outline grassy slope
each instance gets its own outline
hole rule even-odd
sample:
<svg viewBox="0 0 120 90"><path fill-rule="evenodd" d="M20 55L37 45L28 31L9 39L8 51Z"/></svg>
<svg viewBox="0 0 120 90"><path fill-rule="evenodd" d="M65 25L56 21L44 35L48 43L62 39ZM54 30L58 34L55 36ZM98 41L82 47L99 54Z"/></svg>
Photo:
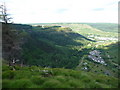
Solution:
<svg viewBox="0 0 120 90"><path fill-rule="evenodd" d="M118 79L116 78L103 75L100 74L98 75L92 73L72 70L68 69L56 68L42 68L34 66L30 67L22 67L22 68L18 66L14 67L17 69L15 71L11 70L13 68L6 65L3 65L3 71L2 75L3 81L3 88L117 88L118 86ZM42 72L45 71L46 69L46 72Z"/></svg>

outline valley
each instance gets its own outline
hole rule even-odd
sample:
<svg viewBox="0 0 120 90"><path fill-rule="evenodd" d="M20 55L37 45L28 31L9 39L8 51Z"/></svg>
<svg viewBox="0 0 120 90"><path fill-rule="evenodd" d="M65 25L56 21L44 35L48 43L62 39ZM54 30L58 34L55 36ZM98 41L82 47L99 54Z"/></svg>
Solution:
<svg viewBox="0 0 120 90"><path fill-rule="evenodd" d="M120 9L119 10L120 2L117 0L97 0L99 1L93 0L0 0L0 41L1 45L0 50L1 61L0 66L0 89L6 89L10 90L19 89L44 89L78 89L118 89L120 86L120 77L119 50L120 42L119 33L120 35L119 26L119 22L118 18Z"/></svg>
<svg viewBox="0 0 120 90"><path fill-rule="evenodd" d="M59 82L58 78L62 79L63 78L67 78L60 75L65 71L64 75L68 74L68 76L73 74L72 72L71 74L67 71L78 73L82 72L82 73L87 75L89 77L88 79L92 77L88 75L88 73L92 73L96 78L97 80L97 76L102 75L107 78L112 78L112 77L116 79L116 82L119 74L118 69L119 71L120 67L118 63L118 44L119 46L118 38L118 34L116 31L116 27L114 28L114 23L112 29L114 30L109 32L108 33L108 28L110 28L111 26L106 29L103 29L107 27L105 27L102 28L101 23L99 28L99 24L95 27L96 24L92 26L86 23L83 24L79 23L50 23L48 24L40 23L37 24L31 24L27 25L21 24L11 24L14 29L16 33L20 43L22 43L20 47L23 49L19 52L22 54L17 55L17 53L10 54L9 56L13 56L16 61L19 60L16 63L17 67L16 65L13 72L11 68L5 66L9 64L9 60L3 60L4 67L3 76L4 77L3 82L7 84L8 84L8 86L2 86L5 87L9 87L9 86L8 82L10 82L9 80L4 81L9 76L8 72L10 71L10 73L14 74L13 80L17 80L20 79L16 76L18 71L20 74L21 72L26 70L25 74L31 70L38 76L38 73L42 73L39 70L40 67L43 71L47 68L49 72L49 70L53 70L58 68L59 72L58 76L53 75L47 76L50 80L53 79L53 84L57 83L61 85L63 85ZM100 85L94 87L110 87L106 82L106 86L102 85L104 84L98 84ZM79 83L78 86L75 82L75 85L71 86L70 82L69 81L68 87L75 87L79 87ZM47 87L46 83L50 84L50 82L42 83L43 87ZM7 48L10 43L4 45L4 48ZM3 49L4 51L5 56L7 51L7 49ZM36 68L32 69L27 69L30 67L34 67ZM40 87L33 84L32 83L33 87ZM20 65L24 66L24 68L18 66ZM80 87L86 87L84 82L84 85ZM40 79L44 77L40 75ZM75 76L71 76L72 80ZM97 82L95 81L93 85L93 88L95 83ZM19 77L23 79L25 78L23 77ZM115 83L116 87L118 83ZM66 83L66 86L61 86L63 87L67 87ZM36 71L37 67L39 69ZM31 81L32 79L34 77L31 77ZM4 56L5 57L4 59L8 57ZM92 87L90 84L89 87ZM17 43L16 41L13 42ZM82 82L77 81L80 83ZM11 88L14 84L12 86L10 86ZM57 79L58 81L55 80ZM37 82L36 80L35 83Z"/></svg>
<svg viewBox="0 0 120 90"><path fill-rule="evenodd" d="M80 70L94 72L99 74L100 73L107 75L118 77L118 67L119 67L117 59L118 61L118 39L117 26L116 28L114 23L113 26L113 27L108 24L100 24L98 22L97 27L95 23L87 24L83 23L85 24L67 23L58 23L54 24L40 24L38 25L55 26L61 26L61 28L71 28L72 32L82 35L87 38L85 42L85 39L84 41L78 38L77 38L73 40L79 43L84 43L83 46L78 45L77 47L76 45L68 46L71 48L77 50L79 56L80 54L81 58L79 61L80 65L79 64L76 68L76 70ZM91 60L90 61L89 54L91 52L95 50L97 50L101 52L100 55L102 59L106 62L105 65L103 65L99 63L97 63L101 61L95 62ZM91 58L96 60L98 58L93 58L93 57ZM110 31L109 33L108 30L108 29L109 27ZM85 66L84 63L87 63ZM108 25L108 27L106 26L104 25ZM95 27L92 27L93 25ZM116 65L114 63L115 61ZM90 26L91 24L92 26ZM101 26L103 25L103 27ZM118 66L116 66L117 64ZM113 52L115 53L112 53Z"/></svg>

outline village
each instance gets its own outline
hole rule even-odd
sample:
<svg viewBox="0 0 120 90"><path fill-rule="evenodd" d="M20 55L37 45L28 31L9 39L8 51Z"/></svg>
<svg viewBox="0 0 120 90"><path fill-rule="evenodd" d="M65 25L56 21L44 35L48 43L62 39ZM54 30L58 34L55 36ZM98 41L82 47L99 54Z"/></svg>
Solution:
<svg viewBox="0 0 120 90"><path fill-rule="evenodd" d="M104 60L100 55L101 52L97 50L95 50L88 53L91 55L87 55L89 56L87 57L95 62L102 64L107 65Z"/></svg>

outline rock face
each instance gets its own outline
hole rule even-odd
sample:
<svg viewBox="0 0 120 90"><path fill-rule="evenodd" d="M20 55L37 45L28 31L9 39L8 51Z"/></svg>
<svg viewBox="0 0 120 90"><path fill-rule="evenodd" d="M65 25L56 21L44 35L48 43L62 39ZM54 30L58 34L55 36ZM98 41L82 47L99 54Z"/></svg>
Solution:
<svg viewBox="0 0 120 90"><path fill-rule="evenodd" d="M101 52L97 50L95 50L88 53L91 55L88 55L88 59L89 58L95 62L101 63L102 64L107 65L104 60L100 55Z"/></svg>

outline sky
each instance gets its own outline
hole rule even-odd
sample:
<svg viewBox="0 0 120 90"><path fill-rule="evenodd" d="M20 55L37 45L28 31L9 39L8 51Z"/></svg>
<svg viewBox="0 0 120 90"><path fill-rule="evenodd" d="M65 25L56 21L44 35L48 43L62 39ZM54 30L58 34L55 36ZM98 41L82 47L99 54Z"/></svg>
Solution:
<svg viewBox="0 0 120 90"><path fill-rule="evenodd" d="M100 23L117 23L118 21L118 1L120 0L0 0L0 2L6 2L7 10L8 8L8 13L11 14L12 19L13 17L12 21L16 23L50 23L67 22L83 22Z"/></svg>

